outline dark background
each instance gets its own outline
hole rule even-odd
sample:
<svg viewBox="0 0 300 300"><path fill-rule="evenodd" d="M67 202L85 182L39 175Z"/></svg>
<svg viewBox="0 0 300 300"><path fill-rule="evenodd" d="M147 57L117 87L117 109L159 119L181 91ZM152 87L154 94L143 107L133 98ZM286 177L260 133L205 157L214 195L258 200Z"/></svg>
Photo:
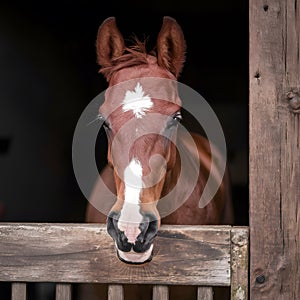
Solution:
<svg viewBox="0 0 300 300"><path fill-rule="evenodd" d="M8 4L0 4L0 207L0 221L11 221L83 222L87 202L78 187L72 170L71 153L72 138L76 123L83 109L95 96L106 88L106 82L98 71L95 52L95 41L98 28L104 19L110 16L115 16L120 30L127 40L134 32L140 39L149 36L148 49L153 47L162 22L162 16L168 15L176 19L183 29L187 44L187 60L183 71L179 80L199 92L211 105L218 116L223 127L227 143L229 168L231 175L236 225L248 225L248 0L210 0L202 1L186 0L176 3L170 0L132 1L112 1L85 2L61 1L15 1Z"/></svg>

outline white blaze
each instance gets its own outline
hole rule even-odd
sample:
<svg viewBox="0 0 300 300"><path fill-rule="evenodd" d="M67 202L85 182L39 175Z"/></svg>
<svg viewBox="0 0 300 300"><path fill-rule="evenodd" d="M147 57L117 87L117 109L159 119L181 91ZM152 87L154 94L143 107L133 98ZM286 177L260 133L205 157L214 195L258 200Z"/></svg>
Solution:
<svg viewBox="0 0 300 300"><path fill-rule="evenodd" d="M140 232L139 226L143 218L140 212L140 194L142 187L142 167L140 163L137 159L133 158L130 163L125 169L124 174L125 189L124 204L121 211L120 217L118 223L118 228L122 231L124 231L125 235L130 243L134 243L136 239Z"/></svg>
<svg viewBox="0 0 300 300"><path fill-rule="evenodd" d="M153 103L149 95L145 95L144 91L139 81L133 91L127 91L123 100L123 110L124 112L129 111L131 110L137 118L142 118L145 114L153 105Z"/></svg>

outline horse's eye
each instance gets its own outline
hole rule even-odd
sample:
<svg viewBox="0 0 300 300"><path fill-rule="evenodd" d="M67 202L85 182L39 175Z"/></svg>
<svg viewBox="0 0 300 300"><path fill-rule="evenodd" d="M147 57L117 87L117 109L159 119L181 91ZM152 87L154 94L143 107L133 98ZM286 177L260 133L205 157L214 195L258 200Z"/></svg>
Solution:
<svg viewBox="0 0 300 300"><path fill-rule="evenodd" d="M167 125L167 129L169 129L177 125L182 121L182 117L181 112L176 112L178 113L175 113L169 121Z"/></svg>
<svg viewBox="0 0 300 300"><path fill-rule="evenodd" d="M181 112L177 112L173 117L174 120L178 122L181 122L182 121L182 117Z"/></svg>
<svg viewBox="0 0 300 300"><path fill-rule="evenodd" d="M111 128L108 122L106 121L104 121L103 124L104 125L102 125L105 130L110 130Z"/></svg>
<svg viewBox="0 0 300 300"><path fill-rule="evenodd" d="M97 119L103 122L103 123L102 125L105 130L109 129L107 130L111 129L110 128L109 122L107 120L103 115L99 114L98 113Z"/></svg>

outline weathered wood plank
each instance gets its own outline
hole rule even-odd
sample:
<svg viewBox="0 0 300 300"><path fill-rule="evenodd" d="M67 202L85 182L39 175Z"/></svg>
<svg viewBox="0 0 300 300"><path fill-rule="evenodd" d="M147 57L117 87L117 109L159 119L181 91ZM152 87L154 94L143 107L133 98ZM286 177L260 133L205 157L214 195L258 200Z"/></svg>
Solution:
<svg viewBox="0 0 300 300"><path fill-rule="evenodd" d="M108 290L108 300L123 300L124 298L124 290L122 285L109 285Z"/></svg>
<svg viewBox="0 0 300 300"><path fill-rule="evenodd" d="M26 283L12 283L12 295L11 299L14 300L26 300L27 298L27 292Z"/></svg>
<svg viewBox="0 0 300 300"><path fill-rule="evenodd" d="M134 283L171 285L176 284L216 286L230 286L230 226L162 226L155 243L153 260L149 263L141 266L127 265L118 260L113 242L106 232L105 225L95 224L9 224L1 223L0 228L0 236L1 240L0 249L0 281L66 282Z"/></svg>
<svg viewBox="0 0 300 300"><path fill-rule="evenodd" d="M232 245L231 250L231 300L248 300L248 241L249 241L248 237L249 233L248 229L244 228L233 228L231 231L231 241Z"/></svg>
<svg viewBox="0 0 300 300"><path fill-rule="evenodd" d="M168 286L156 285L154 286L153 287L153 295L152 299L155 300L168 300L169 298L169 291Z"/></svg>
<svg viewBox="0 0 300 300"><path fill-rule="evenodd" d="M210 287L198 287L197 292L197 300L213 300L213 289Z"/></svg>
<svg viewBox="0 0 300 300"><path fill-rule="evenodd" d="M72 289L71 284L56 284L56 296L55 300L71 300L72 296Z"/></svg>
<svg viewBox="0 0 300 300"><path fill-rule="evenodd" d="M250 138L250 234L251 238L250 249L251 256L250 265L250 293L251 299L300 299L300 226L299 222L300 218L299 202L300 196L300 127L299 105L300 76L300 0L274 0L270 1L250 0L250 7ZM295 97L287 98L287 92L294 91Z"/></svg>

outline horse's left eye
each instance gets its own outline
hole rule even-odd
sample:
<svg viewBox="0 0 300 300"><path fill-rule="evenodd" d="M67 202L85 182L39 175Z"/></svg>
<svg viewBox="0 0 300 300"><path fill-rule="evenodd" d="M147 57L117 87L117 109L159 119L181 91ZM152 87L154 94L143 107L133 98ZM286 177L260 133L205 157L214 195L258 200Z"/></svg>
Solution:
<svg viewBox="0 0 300 300"><path fill-rule="evenodd" d="M167 129L169 129L175 126L182 121L182 116L180 112L177 112L177 113L173 115L171 119L169 121L167 125Z"/></svg>
<svg viewBox="0 0 300 300"><path fill-rule="evenodd" d="M178 122L181 122L182 121L182 117L181 112L177 112L173 117L174 120Z"/></svg>

